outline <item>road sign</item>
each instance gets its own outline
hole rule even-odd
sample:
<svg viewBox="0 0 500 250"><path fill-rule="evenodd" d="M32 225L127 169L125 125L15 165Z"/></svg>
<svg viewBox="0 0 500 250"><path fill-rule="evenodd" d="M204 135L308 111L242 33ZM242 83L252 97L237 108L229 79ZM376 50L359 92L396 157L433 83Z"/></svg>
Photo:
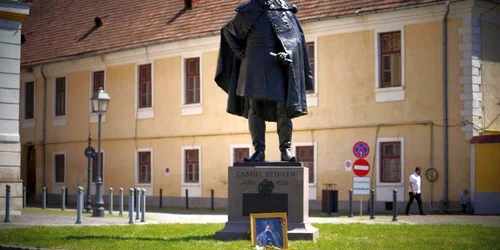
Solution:
<svg viewBox="0 0 500 250"><path fill-rule="evenodd" d="M369 172L370 170L370 166L369 162L363 159L358 159L353 163L353 167L352 167L355 174L360 177L366 176Z"/></svg>
<svg viewBox="0 0 500 250"><path fill-rule="evenodd" d="M84 153L87 158L93 158L95 156L96 152L94 148L90 146L89 146L85 149Z"/></svg>
<svg viewBox="0 0 500 250"><path fill-rule="evenodd" d="M358 142L356 142L353 147L353 154L358 158L364 158L369 155L370 150L369 146L366 142L360 141Z"/></svg>
<svg viewBox="0 0 500 250"><path fill-rule="evenodd" d="M369 195L370 193L370 178L368 177L353 177L353 194L358 195Z"/></svg>
<svg viewBox="0 0 500 250"><path fill-rule="evenodd" d="M352 161L350 160L346 160L345 163L345 171L352 171Z"/></svg>

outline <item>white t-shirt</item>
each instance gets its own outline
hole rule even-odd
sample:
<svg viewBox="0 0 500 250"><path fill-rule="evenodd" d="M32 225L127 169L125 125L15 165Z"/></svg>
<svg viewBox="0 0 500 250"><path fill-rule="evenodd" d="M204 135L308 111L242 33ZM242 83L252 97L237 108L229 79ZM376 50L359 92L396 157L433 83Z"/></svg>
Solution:
<svg viewBox="0 0 500 250"><path fill-rule="evenodd" d="M413 187L415 191L417 194L421 193L421 188L420 190L421 182L421 178L417 173L413 173L409 178L409 182L412 183L413 183ZM409 191L410 192L412 192L411 185L410 183Z"/></svg>

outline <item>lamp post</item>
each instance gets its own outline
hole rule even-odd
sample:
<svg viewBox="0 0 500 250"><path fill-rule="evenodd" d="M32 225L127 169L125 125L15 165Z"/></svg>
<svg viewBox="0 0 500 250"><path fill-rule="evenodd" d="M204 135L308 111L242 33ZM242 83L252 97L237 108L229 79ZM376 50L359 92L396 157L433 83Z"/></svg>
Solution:
<svg viewBox="0 0 500 250"><path fill-rule="evenodd" d="M92 172L92 158L95 157L95 151L92 147L91 145L92 137L91 139L91 135L89 132L88 142L88 146L85 152L86 157L87 155L88 161L88 173L87 192L87 201L86 212L89 213L92 211L91 200L91 195L90 188L91 190Z"/></svg>
<svg viewBox="0 0 500 250"><path fill-rule="evenodd" d="M95 197L96 195L95 202L95 208L93 211L93 217L104 217L105 212L104 207L104 201L102 195L101 189L102 185L102 177L101 179L102 174L101 161L102 161L101 156L101 124L102 116L107 110L108 105L110 98L108 94L101 88L96 92L94 93L91 99L94 112L96 112L98 116L98 141L97 160L98 158L97 167L96 192Z"/></svg>

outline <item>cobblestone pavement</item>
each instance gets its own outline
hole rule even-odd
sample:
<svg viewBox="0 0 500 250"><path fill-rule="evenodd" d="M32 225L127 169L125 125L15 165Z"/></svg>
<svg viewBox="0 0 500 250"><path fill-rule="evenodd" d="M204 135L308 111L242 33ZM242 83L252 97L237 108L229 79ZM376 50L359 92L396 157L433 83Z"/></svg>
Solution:
<svg viewBox="0 0 500 250"><path fill-rule="evenodd" d="M327 223L340 224L355 223L378 224L475 224L489 226L500 227L500 216L481 216L459 215L429 215L425 216L415 215L408 216L400 215L397 222L392 222L392 216L384 215L379 215L374 219L370 219L369 216L356 216L349 218L345 216L335 217L310 217L311 223ZM76 210L67 210L63 212L57 209L28 209L21 215L11 215L11 223L6 223L0 222L0 229L35 226L75 226L76 219ZM227 215L220 213L184 211L177 211L173 212L146 212L146 222L141 222L134 220L135 224L139 225L172 223L194 224L205 223L223 223L227 222ZM84 214L82 220L82 224L76 226L91 226L114 225L128 225L129 219L126 211L123 216L118 216L118 211L112 215L106 214L104 218L95 218L88 214Z"/></svg>

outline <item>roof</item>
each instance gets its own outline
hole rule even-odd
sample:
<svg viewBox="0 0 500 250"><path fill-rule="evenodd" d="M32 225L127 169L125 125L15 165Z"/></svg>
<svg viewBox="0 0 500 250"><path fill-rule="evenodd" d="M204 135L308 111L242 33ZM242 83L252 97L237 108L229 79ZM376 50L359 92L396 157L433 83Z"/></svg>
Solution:
<svg viewBox="0 0 500 250"><path fill-rule="evenodd" d="M237 5L249 0L199 0L199 4L191 10L184 10L184 0L144 0L140 1L120 0L107 1L95 0L62 1L57 0L32 0L30 14L24 22L22 32L25 38L22 48L21 65L27 66L70 59L76 56L89 56L138 47L150 44L218 34L221 28L234 14L234 10ZM444 3L439 0L340 0L289 0L298 6L299 10L298 17L302 21L349 15L353 15L355 11L361 9L361 13L426 4ZM94 28L94 18L98 16L102 19L103 25L98 28Z"/></svg>
<svg viewBox="0 0 500 250"><path fill-rule="evenodd" d="M471 140L471 144L500 144L500 134L496 135L492 135L474 136Z"/></svg>

